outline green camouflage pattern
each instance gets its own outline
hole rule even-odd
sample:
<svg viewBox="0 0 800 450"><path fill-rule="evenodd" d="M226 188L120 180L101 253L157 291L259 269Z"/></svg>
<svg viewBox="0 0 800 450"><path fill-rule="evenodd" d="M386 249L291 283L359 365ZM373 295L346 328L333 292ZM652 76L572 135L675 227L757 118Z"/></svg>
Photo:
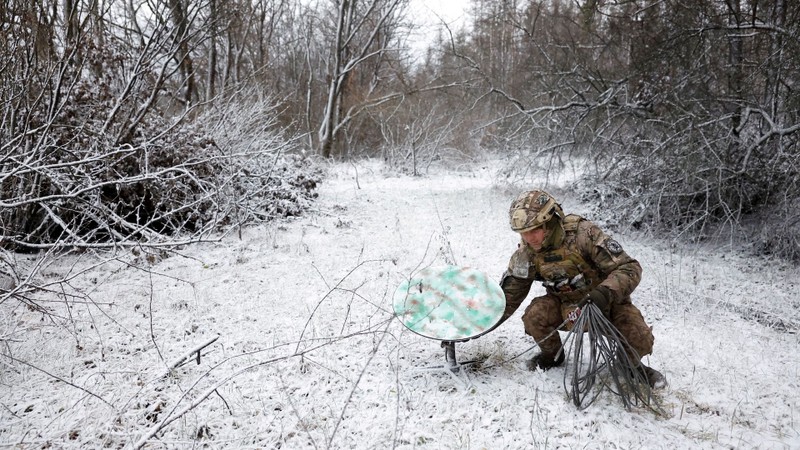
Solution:
<svg viewBox="0 0 800 450"><path fill-rule="evenodd" d="M558 204L552 196L544 191L538 190L522 192L512 203L509 210L510 225L513 230L519 233L525 232L539 227L545 224L552 218L554 214L559 214L563 218L563 212Z"/></svg>
<svg viewBox="0 0 800 450"><path fill-rule="evenodd" d="M555 283L564 278L573 278L579 273L583 274L587 285L579 291L559 292L548 290L548 294L553 295L565 302L574 303L590 290L598 285L608 288L612 295L611 302L621 303L630 302L630 296L641 280L642 269L639 263L625 252L620 245L592 222L575 215L565 217L563 238L557 240L551 248L545 248L537 253L523 242L512 256L508 268L509 273L515 277L529 280ZM509 306L522 301L517 294L516 298L506 299Z"/></svg>
<svg viewBox="0 0 800 450"><path fill-rule="evenodd" d="M526 332L535 339L544 354L555 354L561 347L560 336L551 332L562 324L578 302L586 297L587 293L598 286L605 286L610 292L610 319L640 357L651 353L653 344L652 330L646 323L639 310L631 303L631 295L641 281L642 269L640 264L626 253L620 244L604 232L595 224L576 215L567 215L559 225L557 237L550 246L536 252L523 241L511 257L502 285L506 301L506 307L501 321L506 320L517 310L529 293L534 281L542 282L546 289L546 295L534 298L522 318ZM563 289L554 288L564 281L574 279L580 273L580 283Z"/></svg>

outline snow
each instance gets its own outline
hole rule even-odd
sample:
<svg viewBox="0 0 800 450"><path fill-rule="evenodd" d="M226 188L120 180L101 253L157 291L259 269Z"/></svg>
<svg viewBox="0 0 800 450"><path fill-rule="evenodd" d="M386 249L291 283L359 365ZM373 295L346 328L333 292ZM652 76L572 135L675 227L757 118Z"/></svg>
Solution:
<svg viewBox="0 0 800 450"><path fill-rule="evenodd" d="M615 238L642 263L645 277L633 297L656 335L655 351L645 362L665 373L671 385L657 395L668 415L658 416L643 407L627 411L615 396L605 391L588 409L579 410L565 397L562 369L528 372L524 361L536 352L519 319L527 303L510 320L486 336L456 346L459 359L485 358L483 365L454 374L434 368L445 362L439 343L410 332L391 314L391 297L399 282L427 265L453 263L482 270L499 279L519 239L507 226L507 208L514 196L538 180L498 181L499 162L487 159L466 172L432 168L423 178L390 174L376 161L330 165L316 208L306 216L243 230L216 242L187 247L170 254L100 256L111 260L100 266L91 254L62 259L44 271L45 280L73 274L66 294L85 293L67 308L60 290L38 299L54 311L53 318L9 301L0 306L0 335L3 339L0 397L0 445L27 448L163 447L254 448L416 448L425 449L510 448L800 448L799 342L794 312L799 305L798 267L719 249L650 240L633 234L614 233ZM590 210L571 194L571 176L548 185L568 213ZM204 350L199 366L193 358L166 377L167 365L217 334L219 338ZM535 286L529 299L543 290Z"/></svg>

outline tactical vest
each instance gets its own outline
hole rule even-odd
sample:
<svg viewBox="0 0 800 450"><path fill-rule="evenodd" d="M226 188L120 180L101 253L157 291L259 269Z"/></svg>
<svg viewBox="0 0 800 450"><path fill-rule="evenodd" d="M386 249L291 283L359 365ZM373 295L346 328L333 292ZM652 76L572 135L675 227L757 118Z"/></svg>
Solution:
<svg viewBox="0 0 800 450"><path fill-rule="evenodd" d="M585 219L576 215L568 215L563 219L564 238L560 246L554 249L534 254L531 263L536 272L544 279L543 285L546 289L548 294L555 296L561 300L562 304L575 304L585 297L587 293L600 284L601 279L597 270L583 258L580 251L577 247L577 232L579 223Z"/></svg>

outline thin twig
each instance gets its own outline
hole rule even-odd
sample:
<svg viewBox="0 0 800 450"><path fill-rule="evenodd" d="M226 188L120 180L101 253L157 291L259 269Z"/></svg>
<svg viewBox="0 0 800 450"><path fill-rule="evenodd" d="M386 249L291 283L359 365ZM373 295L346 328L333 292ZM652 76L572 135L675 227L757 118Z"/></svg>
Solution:
<svg viewBox="0 0 800 450"><path fill-rule="evenodd" d="M18 359L10 355L6 354L1 354L4 356L12 360L12 361L20 363L45 374L50 377L65 384L80 390L100 400L107 405L113 409L113 405L107 401L99 395L92 392L82 387L68 381L62 378L23 360Z"/></svg>

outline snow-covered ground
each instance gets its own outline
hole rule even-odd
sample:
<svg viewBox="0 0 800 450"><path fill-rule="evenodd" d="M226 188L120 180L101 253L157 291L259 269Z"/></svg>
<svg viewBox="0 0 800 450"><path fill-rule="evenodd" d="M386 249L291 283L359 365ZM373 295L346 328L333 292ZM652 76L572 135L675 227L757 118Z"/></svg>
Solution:
<svg viewBox="0 0 800 450"><path fill-rule="evenodd" d="M9 302L1 306L0 446L27 448L165 447L246 448L418 448L422 449L581 448L800 448L800 322L794 314L800 306L799 268L715 249L655 242L631 235L614 235L644 267L644 279L633 297L656 335L655 351L645 362L665 373L671 385L657 395L667 414L661 417L646 409L628 410L608 391L586 410L578 410L564 395L563 370L529 372L523 362L533 354L531 338L525 336L520 318L527 301L513 318L485 337L457 345L460 359L486 358L484 365L455 374L430 368L444 363L439 343L412 333L392 316L391 299L396 286L417 269L432 264L453 263L482 270L499 279L519 239L507 226L507 207L518 192L534 185L497 183L497 163L487 162L466 173L432 169L425 177L388 175L377 162L333 165L321 189L317 209L304 217L244 230L215 243L192 246L168 255L126 254L73 278L72 291L85 293L67 308L57 293L39 300L58 314L53 318ZM89 254L49 266L42 276L54 279L97 263ZM569 213L587 211L572 194L568 178L548 187ZM166 376L171 362L218 336L202 353Z"/></svg>

